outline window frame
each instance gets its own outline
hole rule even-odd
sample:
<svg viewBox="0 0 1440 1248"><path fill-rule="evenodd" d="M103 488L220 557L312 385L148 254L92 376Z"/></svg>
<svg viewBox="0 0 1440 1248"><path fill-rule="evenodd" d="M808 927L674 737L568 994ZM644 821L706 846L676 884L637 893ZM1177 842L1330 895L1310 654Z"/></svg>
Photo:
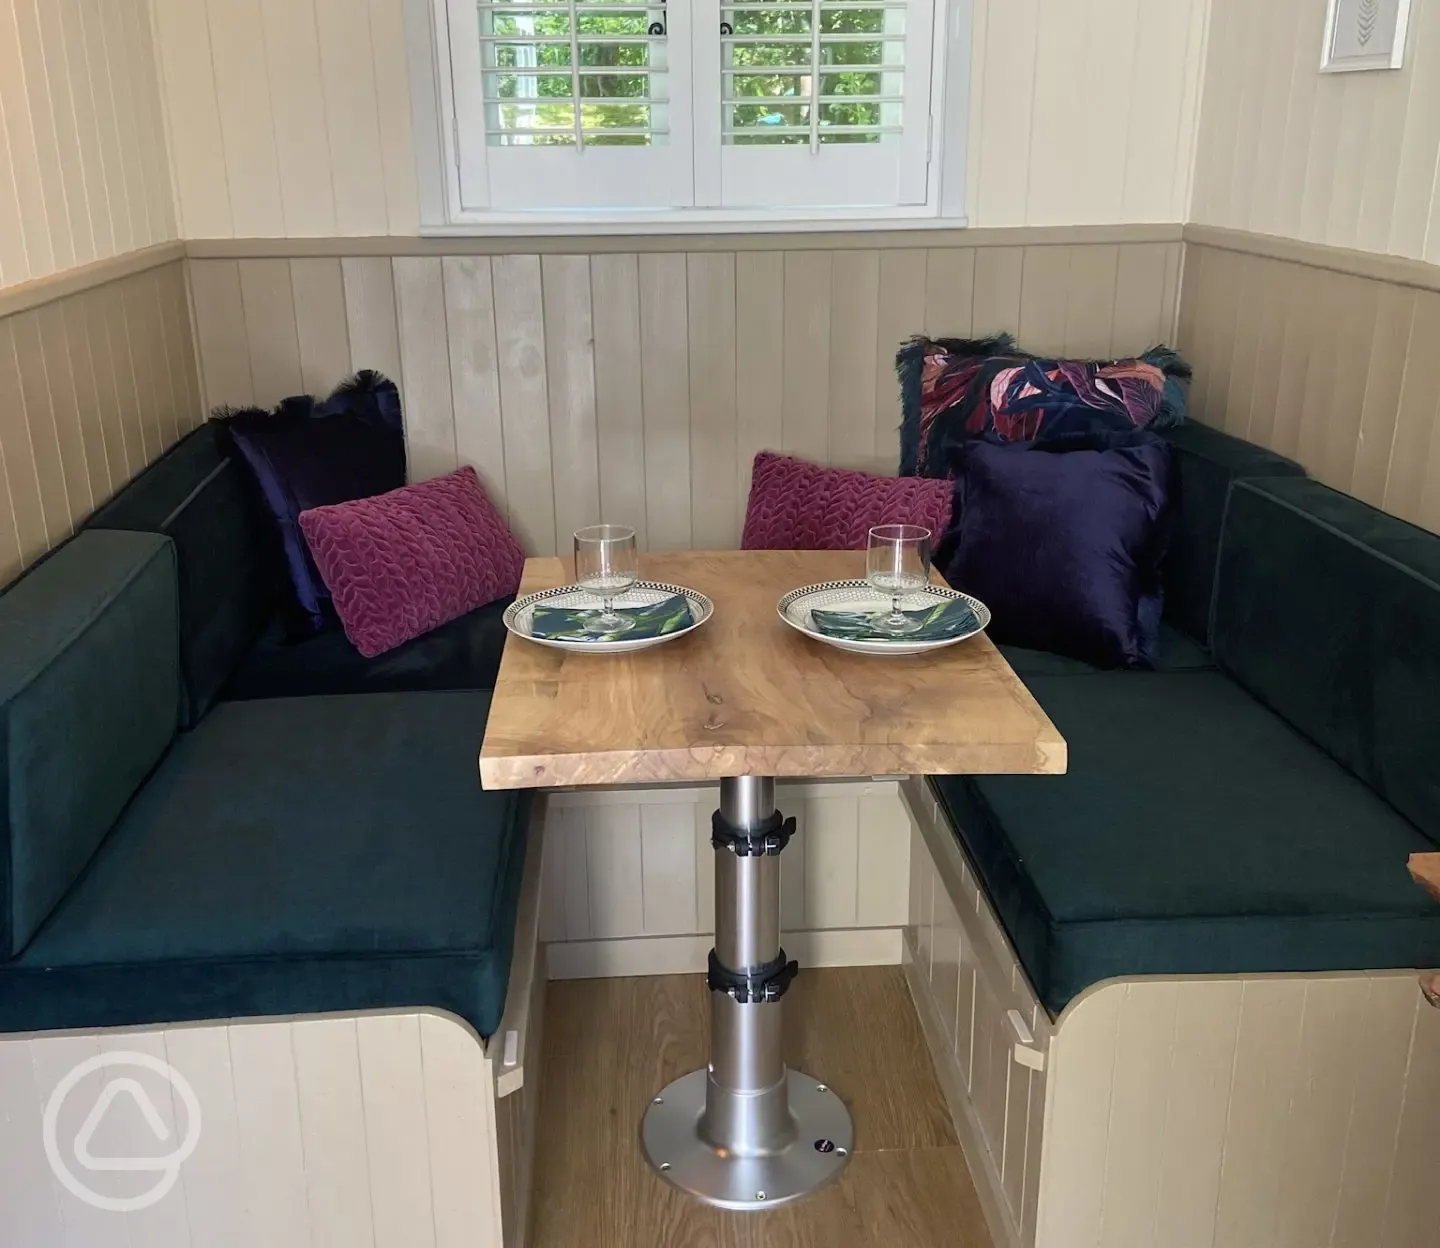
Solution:
<svg viewBox="0 0 1440 1248"><path fill-rule="evenodd" d="M719 208L682 206L654 209L583 206L535 208L467 207L466 189L490 203L491 153L500 149L473 142L479 127L470 128L472 148L465 149L457 105L476 108L483 88L477 78L458 90L452 59L449 0L405 0L407 58L410 70L416 166L419 179L422 236L629 234L742 233L760 227L773 232L955 228L966 226L965 204L973 0L933 0L929 117L924 136L927 161L923 202L895 206L817 207L803 205ZM673 90L670 106L673 144L678 90ZM467 188L462 188L462 156L467 149L472 158L466 168ZM697 165L693 174L696 188L704 185ZM615 148L616 152L657 150ZM695 98L696 113L705 105Z"/></svg>

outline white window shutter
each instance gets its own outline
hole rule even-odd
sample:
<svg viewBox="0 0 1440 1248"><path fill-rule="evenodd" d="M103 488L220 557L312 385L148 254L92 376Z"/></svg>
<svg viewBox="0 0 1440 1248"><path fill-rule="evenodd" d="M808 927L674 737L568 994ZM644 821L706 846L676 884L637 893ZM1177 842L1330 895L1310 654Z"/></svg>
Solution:
<svg viewBox="0 0 1440 1248"><path fill-rule="evenodd" d="M442 107L453 119L454 186L449 209L454 220L482 220L487 213L583 219L586 211L651 220L671 209L692 207L755 217L771 210L853 213L918 208L934 201L929 149L932 105L936 0L433 0L442 35L438 69Z"/></svg>
<svg viewBox="0 0 1440 1248"><path fill-rule="evenodd" d="M720 0L714 22L697 27L695 46L696 91L708 103L708 133L697 131L697 204L716 208L889 207L926 203L934 11L933 0ZM701 157L709 158L711 147L718 149L719 171L702 178Z"/></svg>
<svg viewBox="0 0 1440 1248"><path fill-rule="evenodd" d="M628 0L441 0L446 10L455 115L461 210L522 211L683 207L693 203L691 43L690 5Z"/></svg>

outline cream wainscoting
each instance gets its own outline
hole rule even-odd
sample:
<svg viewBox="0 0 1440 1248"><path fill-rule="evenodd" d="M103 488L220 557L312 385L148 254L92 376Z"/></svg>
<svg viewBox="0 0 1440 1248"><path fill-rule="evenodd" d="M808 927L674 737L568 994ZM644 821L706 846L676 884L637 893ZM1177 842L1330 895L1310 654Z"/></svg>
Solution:
<svg viewBox="0 0 1440 1248"><path fill-rule="evenodd" d="M909 922L905 936L905 972L997 1248L1260 1248L1427 1248L1435 1243L1434 1164L1440 1149L1440 1011L1427 1005L1413 973L1111 980L1087 990L1053 1021L1038 1002L963 853L922 780L902 786L914 821Z"/></svg>
<svg viewBox="0 0 1440 1248"><path fill-rule="evenodd" d="M0 0L0 289L177 238L155 47L147 0Z"/></svg>
<svg viewBox="0 0 1440 1248"><path fill-rule="evenodd" d="M417 234L420 215L406 56L406 5L418 6L422 23L431 0L152 0L161 59L177 198L185 238L307 237ZM987 226L1183 221L1189 200L1209 0L973 0L971 96L965 151L953 136L946 143L965 167L969 223Z"/></svg>
<svg viewBox="0 0 1440 1248"><path fill-rule="evenodd" d="M1135 352L1173 336L1181 254L1175 225L1083 229L735 237L664 239L438 241L202 242L189 245L200 359L208 404L272 403L286 394L326 389L352 368L374 367L398 379L404 394L412 475L421 479L473 463L532 554L564 548L573 529L603 519L634 524L650 548L729 548L738 545L753 455L768 447L822 462L894 472L898 456L899 401L893 361L897 345L914 332L956 335L1009 329L1030 349L1102 354Z"/></svg>
<svg viewBox="0 0 1440 1248"><path fill-rule="evenodd" d="M1440 266L1212 228L1188 226L1178 345L1195 369L1191 411L1203 421L1296 458L1319 480L1433 531L1440 531L1440 314Z"/></svg>
<svg viewBox="0 0 1440 1248"><path fill-rule="evenodd" d="M1348 248L1440 262L1440 189L1436 178L1440 144L1440 0L1412 0L1408 46L1401 71L1319 74L1325 0L1213 0L1190 221Z"/></svg>
<svg viewBox="0 0 1440 1248"><path fill-rule="evenodd" d="M0 586L74 531L74 527L203 417L180 243L170 243L0 291L0 490Z"/></svg>
<svg viewBox="0 0 1440 1248"><path fill-rule="evenodd" d="M541 924L552 979L704 971L714 929L714 885L711 817L718 804L718 787L566 792L549 799ZM910 828L895 780L778 784L777 807L797 820L797 832L781 859L782 927L787 951L804 966L894 964L900 960L900 932L908 917Z"/></svg>

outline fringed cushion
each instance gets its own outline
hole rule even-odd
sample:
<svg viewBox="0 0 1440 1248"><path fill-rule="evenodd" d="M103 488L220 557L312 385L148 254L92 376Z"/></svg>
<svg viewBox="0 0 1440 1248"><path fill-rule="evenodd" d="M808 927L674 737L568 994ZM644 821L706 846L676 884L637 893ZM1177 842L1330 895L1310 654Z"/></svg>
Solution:
<svg viewBox="0 0 1440 1248"><path fill-rule="evenodd" d="M272 522L276 546L282 550L288 583L287 623L293 636L306 638L333 625L329 591L311 559L298 520L303 510L369 497L403 486L406 479L406 454L400 398L394 384L376 372L362 371L319 402L307 395L284 399L273 412L257 408L216 411L214 418L233 444Z"/></svg>
<svg viewBox="0 0 1440 1248"><path fill-rule="evenodd" d="M951 451L972 439L996 443L1085 441L1088 446L1098 434L1128 435L1142 429L1161 430L1185 419L1185 382L1191 372L1175 352L1160 345L1137 358L1106 361L1039 358L1017 349L1011 336L977 340L914 338L899 351L896 362L902 388L901 474L931 477L954 476Z"/></svg>

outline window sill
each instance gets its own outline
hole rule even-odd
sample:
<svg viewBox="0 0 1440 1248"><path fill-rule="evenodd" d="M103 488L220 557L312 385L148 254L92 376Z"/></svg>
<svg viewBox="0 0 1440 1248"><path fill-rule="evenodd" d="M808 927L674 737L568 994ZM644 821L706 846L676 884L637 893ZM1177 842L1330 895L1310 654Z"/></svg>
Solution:
<svg viewBox="0 0 1440 1248"><path fill-rule="evenodd" d="M879 218L866 210L830 209L819 215L813 210L767 210L762 212L692 209L652 212L475 213L475 218L441 225L421 224L421 237L440 238L504 236L510 237L619 236L758 234L915 231L965 228L969 224L965 217L939 217L923 205L914 209L896 209Z"/></svg>

